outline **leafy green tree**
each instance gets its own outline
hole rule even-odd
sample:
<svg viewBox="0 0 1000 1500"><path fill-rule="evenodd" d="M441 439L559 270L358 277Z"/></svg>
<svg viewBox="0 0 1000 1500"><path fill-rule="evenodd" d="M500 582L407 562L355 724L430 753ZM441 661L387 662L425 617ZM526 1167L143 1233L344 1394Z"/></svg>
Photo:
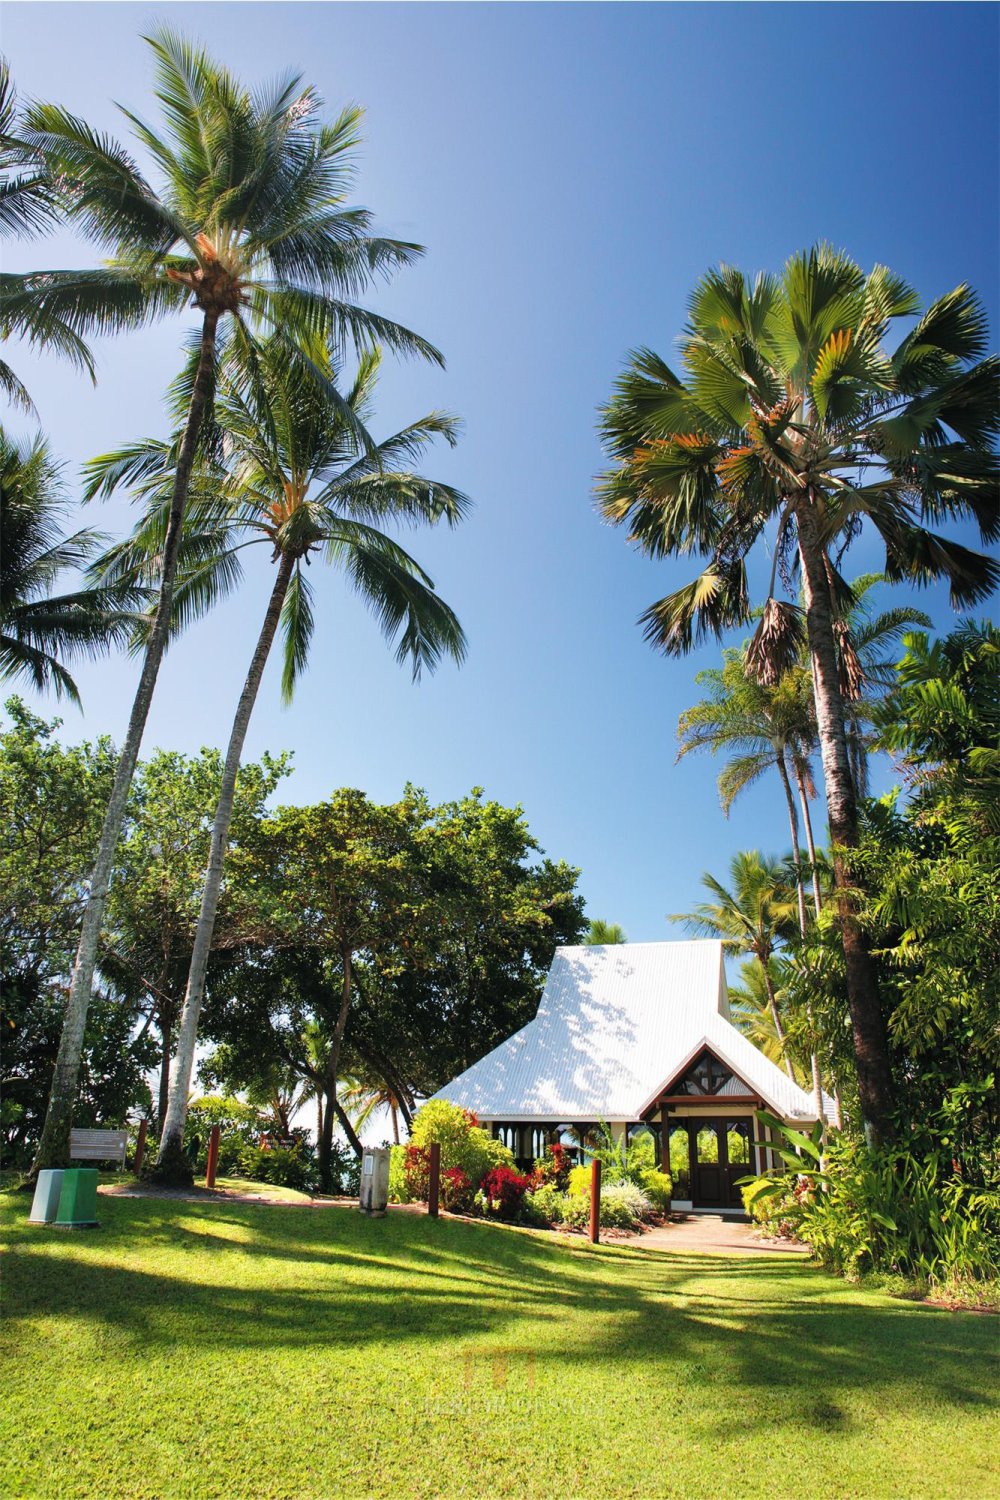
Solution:
<svg viewBox="0 0 1000 1500"><path fill-rule="evenodd" d="M137 602L142 592L134 586L86 587L59 593L53 591L62 574L82 568L105 540L91 529L63 536L62 524L67 508L60 467L43 437L19 442L0 428L0 678L26 680L39 691L49 688L79 704L77 687L64 662L74 657L97 655L126 640L136 618L129 605Z"/></svg>
<svg viewBox="0 0 1000 1500"><path fill-rule="evenodd" d="M220 324L237 344L248 345L253 328L266 327L284 341L289 362L309 365L297 341L322 335L378 341L394 349L441 357L419 337L348 300L374 280L415 258L419 247L374 235L368 211L347 204L360 118L357 108L346 109L332 124L321 123L317 93L292 75L263 91L250 92L226 69L167 29L148 38L156 66L156 95L163 117L158 131L124 110L139 144L154 162L160 183L149 182L125 148L57 105L36 104L28 111L26 141L42 155L49 178L58 182L68 219L111 256L98 269L49 271L4 277L2 314L6 327L35 340L52 340L67 328L78 354L84 338L93 332L117 334L193 307L200 317L196 354L186 370L188 413L176 451L155 608L145 642L142 668L93 870L48 1116L35 1167L61 1165L66 1157L80 1051L114 852L172 615L174 578L188 490L205 419L212 406ZM339 395L317 369L315 377L336 405Z"/></svg>
<svg viewBox="0 0 1000 1500"><path fill-rule="evenodd" d="M918 585L946 577L956 606L972 606L991 592L1000 577L1000 564L930 528L955 519L971 518L986 542L1000 537L995 436L1000 426L996 357L985 358L988 330L982 307L968 286L960 286L920 313L919 300L903 280L881 265L867 275L843 253L821 246L791 257L780 277L761 275L752 280L728 266L708 272L693 292L683 344L684 380L649 348L634 352L603 416L604 445L615 466L601 480L602 511L654 558L696 553L707 561L699 577L650 607L642 617L648 640L671 656L684 654L707 635L719 635L750 620L753 608L746 564L770 527L773 564L762 616L751 643L750 664L763 682L777 682L806 640L810 655L862 1114L872 1144L888 1130L892 1096L891 1069L875 970L863 928L855 918L845 855L858 841L857 799L851 772L836 625L850 594L835 561L868 524L884 545L886 578ZM779 570L789 586L797 569L805 608L776 592ZM891 352L885 343L895 321L917 319Z"/></svg>
<svg viewBox="0 0 1000 1500"><path fill-rule="evenodd" d="M627 936L620 924L607 922L601 919L592 919L582 940L584 945L593 946L624 944L628 941Z"/></svg>
<svg viewBox="0 0 1000 1500"><path fill-rule="evenodd" d="M71 969L80 909L85 898L89 848L100 824L116 758L108 739L65 746L56 737L60 720L45 721L30 712L17 697L6 703L7 722L0 731L0 1033L3 1037L0 1129L4 1157L12 1165L26 1165L26 1153L38 1140L56 1056L67 979ZM79 1117L85 1124L114 1124L122 1121L127 1110L148 1100L143 1077L152 1052L137 1030L142 1015L136 1004L112 988L100 986L83 1040Z"/></svg>
<svg viewBox="0 0 1000 1500"><path fill-rule="evenodd" d="M781 944L794 931L795 909L781 863L754 850L736 854L730 864L730 885L726 887L708 872L702 874L702 883L711 898L688 913L670 915L670 920L684 923L692 930L708 936L722 939L723 949L728 955L748 954L758 961L776 1039L785 1053L785 1036L773 978L772 963ZM790 1057L783 1055L784 1064L790 1077L795 1078Z"/></svg>
<svg viewBox="0 0 1000 1500"><path fill-rule="evenodd" d="M255 856L237 860L234 873L240 887L245 916L276 948L289 947L314 957L309 981L314 1012L325 1024L327 1046L322 1084L326 1102L319 1152L320 1183L328 1192L334 1121L339 1118L337 1088L347 1023L353 999L356 963L363 958L371 966L391 965L399 948L421 932L426 895L421 883L413 879L412 841L422 819L423 807L414 796L388 806L373 804L360 791L342 790L325 803L307 808L284 807L263 826ZM174 1175L177 1169L169 1155L165 1170Z"/></svg>

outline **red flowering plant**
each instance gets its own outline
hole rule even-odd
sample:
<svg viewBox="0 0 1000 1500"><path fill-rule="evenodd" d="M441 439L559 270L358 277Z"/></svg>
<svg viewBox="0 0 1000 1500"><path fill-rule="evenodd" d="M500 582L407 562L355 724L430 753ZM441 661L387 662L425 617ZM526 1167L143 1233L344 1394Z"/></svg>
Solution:
<svg viewBox="0 0 1000 1500"><path fill-rule="evenodd" d="M405 1154L403 1168L409 1200L427 1200L429 1191L429 1150L420 1146L408 1145L405 1149Z"/></svg>
<svg viewBox="0 0 1000 1500"><path fill-rule="evenodd" d="M471 1197L473 1184L467 1173L457 1166L442 1171L440 1178L440 1192L442 1206L448 1211L459 1212L468 1207Z"/></svg>
<svg viewBox="0 0 1000 1500"><path fill-rule="evenodd" d="M487 1214L510 1222L518 1217L522 1207L524 1195L531 1185L532 1179L505 1166L498 1166L489 1171L482 1180L481 1189Z"/></svg>
<svg viewBox="0 0 1000 1500"><path fill-rule="evenodd" d="M557 1141L547 1147L543 1156L535 1161L532 1174L531 1186L533 1190L539 1187L551 1185L562 1191L566 1190L573 1162L562 1143Z"/></svg>

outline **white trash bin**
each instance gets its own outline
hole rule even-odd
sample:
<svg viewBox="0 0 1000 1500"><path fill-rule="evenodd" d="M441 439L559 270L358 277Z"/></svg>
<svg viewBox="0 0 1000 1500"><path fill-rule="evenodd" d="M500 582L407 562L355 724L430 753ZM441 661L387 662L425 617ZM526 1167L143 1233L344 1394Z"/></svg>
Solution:
<svg viewBox="0 0 1000 1500"><path fill-rule="evenodd" d="M359 1203L361 1211L371 1216L380 1216L386 1214L388 1198L389 1148L365 1148L363 1152L360 1186L360 1196Z"/></svg>
<svg viewBox="0 0 1000 1500"><path fill-rule="evenodd" d="M28 1222L43 1223L51 1223L55 1221L58 1209L64 1173L62 1169L47 1169L39 1172L31 1210Z"/></svg>

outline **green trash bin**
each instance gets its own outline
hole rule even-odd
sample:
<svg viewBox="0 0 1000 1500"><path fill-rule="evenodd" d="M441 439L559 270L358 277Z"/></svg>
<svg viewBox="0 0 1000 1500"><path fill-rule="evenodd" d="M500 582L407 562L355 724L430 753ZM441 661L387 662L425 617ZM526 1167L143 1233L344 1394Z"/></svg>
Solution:
<svg viewBox="0 0 1000 1500"><path fill-rule="evenodd" d="M60 1227L98 1227L96 1212L97 1187L99 1174L97 1169L69 1169L64 1172L55 1224Z"/></svg>

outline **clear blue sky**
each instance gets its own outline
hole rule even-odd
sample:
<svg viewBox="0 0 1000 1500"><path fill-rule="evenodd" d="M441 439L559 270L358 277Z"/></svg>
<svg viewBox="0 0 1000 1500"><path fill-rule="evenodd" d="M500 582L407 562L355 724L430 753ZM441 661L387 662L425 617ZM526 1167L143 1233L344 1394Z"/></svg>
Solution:
<svg viewBox="0 0 1000 1500"><path fill-rule="evenodd" d="M285 800L317 800L342 783L391 800L409 778L443 800L478 784L505 802L521 801L545 849L579 864L591 914L622 921L633 940L670 937L664 914L698 900L701 870L721 872L737 847L782 851L787 837L779 789L763 785L722 819L711 760L674 764L677 714L695 698L694 673L718 653L668 663L644 646L635 616L691 570L639 559L594 514L591 480L601 464L593 419L629 346L649 342L670 358L692 284L714 262L777 269L791 251L826 237L867 265L881 259L909 278L927 300L968 279L984 296L997 329L998 10L992 5L185 5L7 4L2 38L21 93L60 101L102 128L120 130L110 99L151 114L148 60L138 34L160 17L197 37L249 82L295 66L336 106L355 99L369 112L358 196L391 232L425 243L429 255L376 302L439 344L448 370L401 365L385 378L378 429L387 431L434 406L455 409L467 422L463 443L426 466L474 496L477 510L460 532L413 538L414 548L462 619L471 643L468 663L413 686L335 575L319 576L318 632L310 670L291 709L281 709L275 672L266 680L247 751L294 749L296 771ZM55 447L71 466L119 441L164 431L160 394L176 368L181 328L172 324L102 347L96 392L62 366L18 358ZM242 594L169 652L145 742L187 750L224 742L267 584L263 571L249 576ZM123 732L136 666L115 658L78 671L86 715L64 708L68 737ZM63 237L14 250L9 266L88 264L91 252ZM126 526L125 506L107 506L89 518L114 531ZM943 630L953 618L942 590L922 597ZM856 572L878 562L874 549L856 548Z"/></svg>

